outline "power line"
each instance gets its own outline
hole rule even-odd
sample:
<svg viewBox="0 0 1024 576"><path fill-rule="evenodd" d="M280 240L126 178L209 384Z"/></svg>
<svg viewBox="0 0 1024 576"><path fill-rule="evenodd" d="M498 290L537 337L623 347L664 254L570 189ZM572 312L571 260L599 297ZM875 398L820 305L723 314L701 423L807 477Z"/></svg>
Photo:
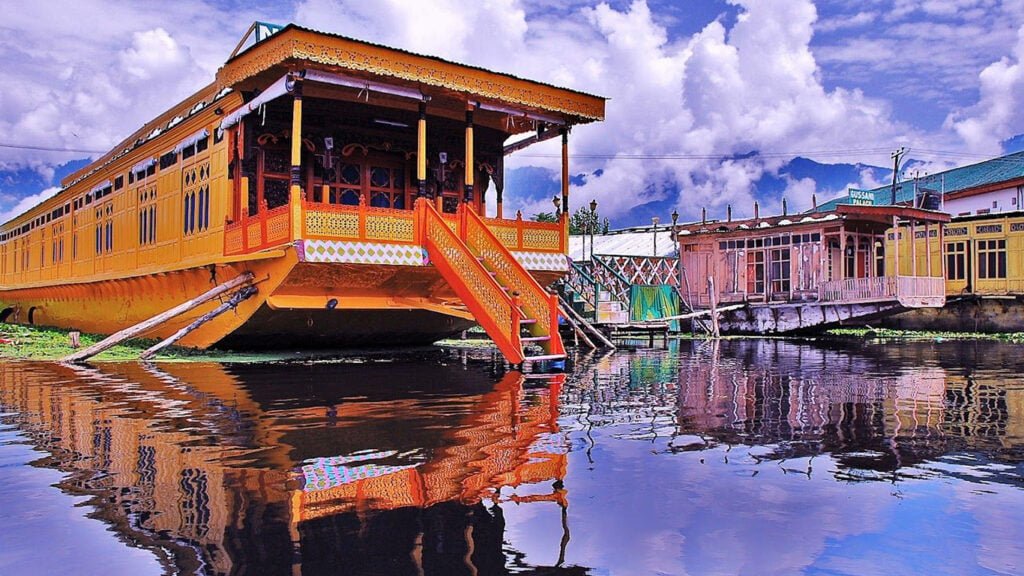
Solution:
<svg viewBox="0 0 1024 576"><path fill-rule="evenodd" d="M6 143L0 143L0 148L18 149L42 151L57 152L73 152L78 153L101 154L108 152L104 150L80 149L72 148L60 148L20 144Z"/></svg>

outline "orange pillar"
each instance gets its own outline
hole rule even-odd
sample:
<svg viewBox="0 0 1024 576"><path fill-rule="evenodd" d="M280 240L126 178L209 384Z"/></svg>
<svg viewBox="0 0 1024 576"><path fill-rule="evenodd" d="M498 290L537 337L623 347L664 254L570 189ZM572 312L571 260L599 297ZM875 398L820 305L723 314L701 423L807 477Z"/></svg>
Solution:
<svg viewBox="0 0 1024 576"><path fill-rule="evenodd" d="M290 202L292 236L293 240L301 237L303 215L302 208L301 177L302 120L302 82L296 78L292 87L293 99L293 112L291 140Z"/></svg>
<svg viewBox="0 0 1024 576"><path fill-rule="evenodd" d="M468 206L472 206L473 200L474 178L475 171L474 168L475 161L474 156L474 137L473 114L475 106L471 103L467 103L466 114L465 139L465 151L464 196L463 201Z"/></svg>
<svg viewBox="0 0 1024 576"><path fill-rule="evenodd" d="M417 191L417 197L421 198L426 196L426 138L426 102L422 100L419 104L419 116L417 128L417 169L416 174L418 190Z"/></svg>

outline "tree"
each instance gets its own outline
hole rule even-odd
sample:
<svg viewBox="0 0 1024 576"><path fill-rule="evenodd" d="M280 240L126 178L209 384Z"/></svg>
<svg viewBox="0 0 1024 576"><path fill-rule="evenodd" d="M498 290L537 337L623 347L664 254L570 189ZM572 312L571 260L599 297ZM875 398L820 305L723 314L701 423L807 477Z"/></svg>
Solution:
<svg viewBox="0 0 1024 576"><path fill-rule="evenodd" d="M531 220L538 222L544 222L553 223L558 221L557 217L554 213L548 212L541 212L532 216Z"/></svg>
<svg viewBox="0 0 1024 576"><path fill-rule="evenodd" d="M610 227L610 222L608 218L602 219L598 211L591 212L589 207L585 206L578 209L570 216L569 223L569 232L573 235L585 234L593 232L595 234L607 234Z"/></svg>

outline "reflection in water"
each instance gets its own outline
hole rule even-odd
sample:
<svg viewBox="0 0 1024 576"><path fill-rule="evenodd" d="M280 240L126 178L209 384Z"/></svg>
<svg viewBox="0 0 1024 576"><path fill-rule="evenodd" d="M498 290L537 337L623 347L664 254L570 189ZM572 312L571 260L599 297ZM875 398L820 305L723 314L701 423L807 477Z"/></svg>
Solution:
<svg viewBox="0 0 1024 576"><path fill-rule="evenodd" d="M442 366L406 366L406 384L371 380L365 367L323 366L289 370L242 367L229 370L217 365L180 365L159 369L130 364L90 371L40 364L0 364L0 405L19 414L14 420L53 460L46 463L70 473L60 487L70 492L99 495L100 515L128 540L161 554L165 564L189 573L291 572L293 563L305 573L334 572L340 562L359 573L457 573L504 565L501 505L546 501L565 507L564 491L557 485L565 470L565 449L557 434L557 401L560 377L553 377L540 388L524 389L524 376L509 372L495 384L489 378ZM530 487L526 492L497 493L501 487Z"/></svg>
<svg viewBox="0 0 1024 576"><path fill-rule="evenodd" d="M447 355L400 359L392 363L245 366L113 364L96 370L30 363L0 365L0 419L46 455L34 465L62 471L59 489L68 494L91 497L90 506L124 543L150 551L167 570L186 573L421 574L582 573L1014 573L1024 568L1024 549L1016 539L1023 522L1024 388L1021 347L956 343L865 347L854 352L771 340L684 343L669 349L579 359L574 374L535 378Z"/></svg>

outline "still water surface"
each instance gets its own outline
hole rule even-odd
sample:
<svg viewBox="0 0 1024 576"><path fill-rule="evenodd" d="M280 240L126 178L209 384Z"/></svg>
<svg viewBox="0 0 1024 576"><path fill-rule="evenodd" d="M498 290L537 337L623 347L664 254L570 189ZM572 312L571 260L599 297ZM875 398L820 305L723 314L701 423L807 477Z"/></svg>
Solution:
<svg viewBox="0 0 1024 576"><path fill-rule="evenodd" d="M489 359L452 351L333 363L272 365L110 365L87 369L27 363L0 363L0 574L867 574L1022 574L1024 566L1024 346L987 343L869 344L846 350L784 341L753 340L697 343L578 360L571 375L526 378Z"/></svg>

